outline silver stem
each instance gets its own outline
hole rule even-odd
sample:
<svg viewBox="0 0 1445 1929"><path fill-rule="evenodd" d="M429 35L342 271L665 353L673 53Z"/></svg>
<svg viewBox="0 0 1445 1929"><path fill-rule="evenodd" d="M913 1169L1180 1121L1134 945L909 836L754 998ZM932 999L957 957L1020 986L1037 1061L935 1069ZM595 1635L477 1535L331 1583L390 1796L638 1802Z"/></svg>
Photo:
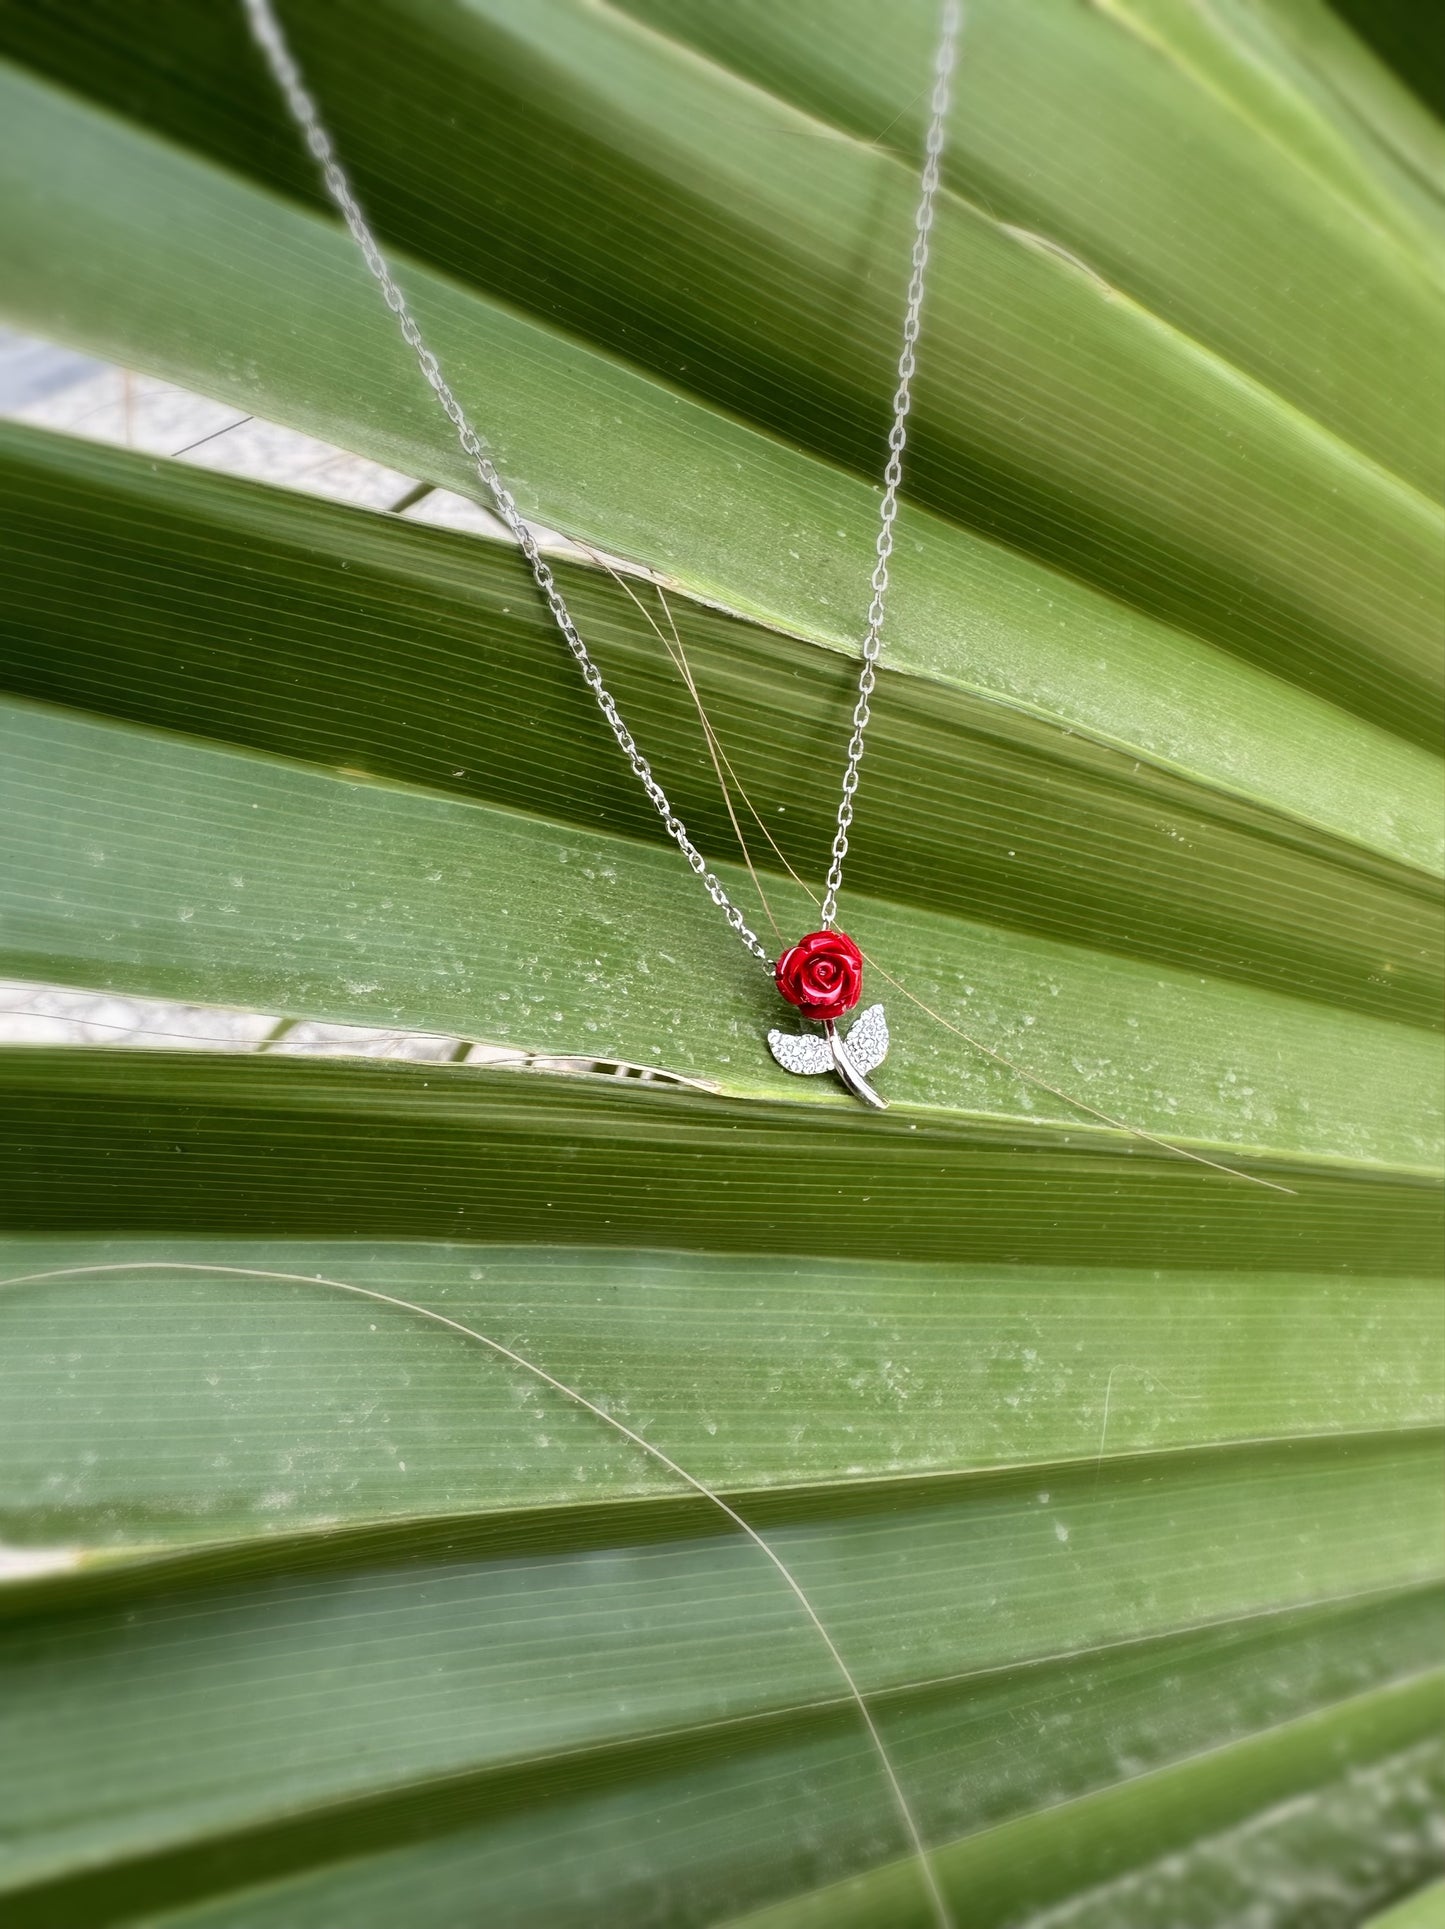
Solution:
<svg viewBox="0 0 1445 1929"><path fill-rule="evenodd" d="M844 1086L853 1096L878 1109L888 1109L888 1102L879 1095L858 1070L849 1057L844 1040L838 1034L835 1022L828 1019L823 1026L831 1051L836 1072Z"/></svg>

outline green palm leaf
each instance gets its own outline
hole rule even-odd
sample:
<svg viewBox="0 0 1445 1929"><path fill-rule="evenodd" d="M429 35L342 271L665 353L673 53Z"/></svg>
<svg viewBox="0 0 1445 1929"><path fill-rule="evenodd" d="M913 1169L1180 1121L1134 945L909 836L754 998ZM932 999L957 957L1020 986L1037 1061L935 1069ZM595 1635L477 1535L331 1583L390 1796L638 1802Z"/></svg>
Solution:
<svg viewBox="0 0 1445 1929"><path fill-rule="evenodd" d="M886 1118L776 1068L760 1041L778 1009L652 821L508 549L13 425L0 428L6 623L0 702L0 967L15 977L414 1030L661 1070L706 1088L248 1056L19 1050L0 1055L7 1175L0 1523L16 1577L3 1593L5 1914L16 1925L902 1924L929 1919L888 1786L835 1666L778 1575L714 1507L586 1410L466 1335L481 1332L595 1402L737 1508L795 1574L862 1687L960 1924L1329 1926L1428 1919L1440 1708L1439 908L1438 339L1445 288L1439 125L1322 5L979 0L967 24L886 653L849 877L848 928L951 1032L891 992ZM695 712L646 617L675 616L709 716L784 854L812 882L827 850L871 540L933 8L670 0L288 0L286 20L426 329L529 514L653 571L653 583L558 565L608 683L702 847L752 904ZM455 488L468 475L227 6L13 3L0 13L0 226L6 319ZM789 937L813 920L805 893L760 849L767 898Z"/></svg>

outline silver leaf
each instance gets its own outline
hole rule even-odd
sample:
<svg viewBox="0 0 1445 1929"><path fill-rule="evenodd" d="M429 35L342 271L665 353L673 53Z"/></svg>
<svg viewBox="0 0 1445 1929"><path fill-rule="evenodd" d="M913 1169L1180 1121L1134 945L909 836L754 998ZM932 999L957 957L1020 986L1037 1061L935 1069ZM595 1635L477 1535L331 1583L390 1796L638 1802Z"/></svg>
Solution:
<svg viewBox="0 0 1445 1929"><path fill-rule="evenodd" d="M860 1072L865 1075L884 1061L889 1048L889 1033L883 1004L879 1003L867 1008L854 1023L844 1042L849 1057Z"/></svg>
<svg viewBox="0 0 1445 1929"><path fill-rule="evenodd" d="M783 1032L775 1029L768 1032L768 1043L774 1057L787 1071L802 1075L816 1075L832 1070L832 1057L826 1037Z"/></svg>

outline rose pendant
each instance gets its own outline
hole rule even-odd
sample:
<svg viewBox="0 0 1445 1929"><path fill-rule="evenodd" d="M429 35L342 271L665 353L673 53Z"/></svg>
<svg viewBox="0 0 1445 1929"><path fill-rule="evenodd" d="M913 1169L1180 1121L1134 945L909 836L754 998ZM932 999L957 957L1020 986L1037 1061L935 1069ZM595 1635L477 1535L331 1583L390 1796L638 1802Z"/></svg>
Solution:
<svg viewBox="0 0 1445 1929"><path fill-rule="evenodd" d="M837 1031L836 1020L860 1001L863 959L855 943L843 933L826 929L809 935L783 954L774 970L780 995L823 1027L823 1035L785 1033L775 1029L768 1033L768 1044L777 1062L792 1073L809 1076L834 1071L853 1096L881 1110L888 1104L867 1082L866 1074L882 1063L888 1051L889 1037L883 1004L872 1005L859 1016L844 1039Z"/></svg>

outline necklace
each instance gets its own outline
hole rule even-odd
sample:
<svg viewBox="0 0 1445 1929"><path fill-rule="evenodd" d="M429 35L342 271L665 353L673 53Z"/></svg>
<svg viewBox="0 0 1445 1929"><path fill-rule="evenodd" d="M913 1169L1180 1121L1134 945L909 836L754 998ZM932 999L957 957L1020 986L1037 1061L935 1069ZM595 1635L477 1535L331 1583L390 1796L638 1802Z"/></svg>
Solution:
<svg viewBox="0 0 1445 1929"><path fill-rule="evenodd" d="M961 19L960 0L944 0L933 74L930 117L914 227L914 238L866 630L819 929L803 937L774 961L689 836L627 726L580 634L534 535L426 343L338 161L333 142L282 31L271 0L241 0L252 33L338 209L500 518L517 543L559 630L619 747L684 858L747 951L766 968L781 996L822 1032L768 1030L768 1045L776 1061L791 1073L809 1076L834 1072L853 1097L882 1110L888 1104L867 1081L888 1052L889 1034L883 1004L863 1010L845 1037L836 1023L860 1003L864 962L859 946L835 924L887 606L889 574L941 156Z"/></svg>

